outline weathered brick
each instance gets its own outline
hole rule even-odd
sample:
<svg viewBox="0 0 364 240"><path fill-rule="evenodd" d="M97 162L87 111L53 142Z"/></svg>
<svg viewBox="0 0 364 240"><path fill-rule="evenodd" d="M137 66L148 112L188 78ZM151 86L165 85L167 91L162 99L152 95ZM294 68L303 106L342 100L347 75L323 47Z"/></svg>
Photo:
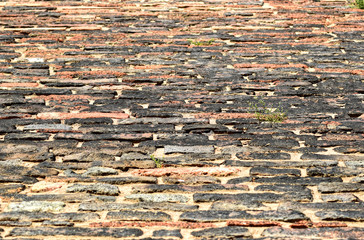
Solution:
<svg viewBox="0 0 364 240"><path fill-rule="evenodd" d="M56 212L61 211L65 207L65 203L60 201L56 202L35 201L34 201L28 201L30 202L10 203L7 207L12 211L27 211L32 212L43 211L48 212L48 211L52 212Z"/></svg>
<svg viewBox="0 0 364 240"><path fill-rule="evenodd" d="M359 174L364 170L360 168L353 168L333 167L316 167L314 168L308 168L307 171L307 175L309 176L332 177L343 177L354 176Z"/></svg>
<svg viewBox="0 0 364 240"><path fill-rule="evenodd" d="M251 238L263 240L361 239L364 231L360 224L363 220L363 141L364 125L362 52L361 10L350 8L345 0L301 1L260 0L172 1L35 1L31 3L9 0L1 6L0 67L0 151L1 239L38 240L46 238L99 239L134 238L153 239L242 239ZM288 118L281 122L262 121L256 112L284 111ZM157 167L150 155L163 159L162 168ZM14 212L9 206L32 211ZM256 110L253 105L261 99L264 103ZM57 201L66 204L56 212Z"/></svg>
<svg viewBox="0 0 364 240"><path fill-rule="evenodd" d="M96 183L98 184L88 185L75 184L73 185L68 187L66 191L71 193L76 192L85 192L100 195L104 195L115 196L120 194L118 187L110 184L108 184Z"/></svg>
<svg viewBox="0 0 364 240"><path fill-rule="evenodd" d="M196 169L197 168L188 167L184 167L186 168L163 168L155 169L147 170L149 169L142 170L138 170L132 171L132 174L147 176L153 176L157 177L164 176L168 176L173 175L171 176L190 175L201 175L222 176L228 176L239 172L240 170L236 168L216 167L208 167Z"/></svg>
<svg viewBox="0 0 364 240"><path fill-rule="evenodd" d="M114 229L104 228L92 228L70 227L61 227L57 228L45 227L37 227L33 228L15 228L11 230L8 236L40 236L38 235L45 236L72 236L95 237L112 237L116 238L127 237L138 237L143 234L142 230L133 228L118 228Z"/></svg>
<svg viewBox="0 0 364 240"><path fill-rule="evenodd" d="M364 187L363 184L357 183L348 183L336 182L338 183L323 182L318 185L318 190L323 193L327 193L344 192L354 192L363 191Z"/></svg>
<svg viewBox="0 0 364 240"><path fill-rule="evenodd" d="M336 166L338 165L338 161L324 161L326 160L318 161L266 161L249 161L229 160L225 160L223 164L227 166L238 167L280 167L278 168L287 167L303 167L301 168L308 167L312 167L331 166Z"/></svg>
<svg viewBox="0 0 364 240"><path fill-rule="evenodd" d="M280 176L276 176L278 177L264 178L255 178L254 180L255 182L264 183L288 184L290 183L304 185L308 186L317 185L325 183L332 183L330 184L338 183L342 183L342 179L341 178L327 177L300 177Z"/></svg>
<svg viewBox="0 0 364 240"><path fill-rule="evenodd" d="M242 211L212 210L205 211L193 211L182 213L179 219L183 221L206 222L219 222L232 219L241 220L239 219L250 220L262 220L281 221L285 221L287 222L301 220L306 220L308 219L305 215L300 212L296 211L257 211L252 214L247 211Z"/></svg>
<svg viewBox="0 0 364 240"><path fill-rule="evenodd" d="M159 185L156 184L152 185L145 185L141 186L133 187L131 192L134 193L146 193L167 192L203 192L221 190L248 190L248 187L244 185L222 185L212 184L195 186L181 185Z"/></svg>
<svg viewBox="0 0 364 240"><path fill-rule="evenodd" d="M326 211L339 209L342 210L358 210L362 209L364 206L363 202L351 203L347 203L327 202L307 203L292 202L288 202L286 203L282 203L279 207L278 209L285 210L298 210L303 209L324 210L328 210Z"/></svg>
<svg viewBox="0 0 364 240"><path fill-rule="evenodd" d="M210 210L233 210L237 211L242 210L270 210L272 209L264 205L260 202L256 200L245 199L239 200L241 199L237 200L224 200L215 202L211 205Z"/></svg>
<svg viewBox="0 0 364 240"><path fill-rule="evenodd" d="M14 193L18 193L25 189L26 187L25 185L21 184L9 184L5 185L0 185L0 194L7 194Z"/></svg>
<svg viewBox="0 0 364 240"><path fill-rule="evenodd" d="M354 211L350 210L342 211L338 210L340 211L319 211L314 214L322 220L326 220L333 221L331 220L344 221L364 221L364 215L363 211Z"/></svg>
<svg viewBox="0 0 364 240"><path fill-rule="evenodd" d="M288 149L296 147L299 147L299 145L298 141L291 139L261 139L257 138L259 139L254 139L251 141L250 141L249 145L254 146L258 146L265 147L269 146L270 147L275 147L279 148Z"/></svg>
<svg viewBox="0 0 364 240"><path fill-rule="evenodd" d="M84 162L103 161L110 161L115 160L114 156L103 153L97 153L99 152L93 153L94 152L84 151L86 152L81 152L69 155L64 156L63 161L64 162Z"/></svg>
<svg viewBox="0 0 364 240"><path fill-rule="evenodd" d="M312 193L311 190L304 186L296 185L288 185L277 184L273 185L262 185L258 186L253 190L260 191L271 191L275 192L284 193L283 198L287 200L306 201L312 201L313 199Z"/></svg>
<svg viewBox="0 0 364 240"><path fill-rule="evenodd" d="M247 228L238 226L226 226L228 227L216 228L211 228L198 231L191 232L191 235L195 237L204 237L208 238L215 237L225 237L229 238L244 237L252 237L251 233L249 232Z"/></svg>
<svg viewBox="0 0 364 240"><path fill-rule="evenodd" d="M192 205L173 203L164 202L160 203L152 202L143 202L139 203L132 204L116 203L81 203L79 206L79 210L82 211L103 211L108 210L106 211L121 210L133 210L144 209L157 210L180 211L185 211L196 210L198 209L198 205Z"/></svg>
<svg viewBox="0 0 364 240"><path fill-rule="evenodd" d="M130 194L132 195L127 195L126 194L125 199L133 200L137 200L143 202L154 202L156 203L163 202L181 203L185 203L189 201L189 198L183 195L169 194Z"/></svg>
<svg viewBox="0 0 364 240"><path fill-rule="evenodd" d="M301 171L297 169L279 169L275 168L259 167L254 167L250 169L250 175L267 176L278 176L282 175L293 176L299 176L301 175Z"/></svg>
<svg viewBox="0 0 364 240"><path fill-rule="evenodd" d="M356 202L360 200L353 194L349 193L345 193L343 194L327 194L321 195L321 199L326 202Z"/></svg>
<svg viewBox="0 0 364 240"><path fill-rule="evenodd" d="M128 220L126 221L170 221L172 220L171 216L163 212L158 212L144 211L142 212L140 211L121 210L117 212L108 212L106 216L107 219Z"/></svg>
<svg viewBox="0 0 364 240"><path fill-rule="evenodd" d="M178 177L163 177L162 179L164 184L184 184L188 185L201 184L218 184L222 181L219 178L210 176L198 176L186 174L187 175L185 175Z"/></svg>
<svg viewBox="0 0 364 240"><path fill-rule="evenodd" d="M151 177L108 177L104 178L98 178L97 181L104 183L120 185L126 184L137 183L157 183L157 178Z"/></svg>
<svg viewBox="0 0 364 240"><path fill-rule="evenodd" d="M165 230L161 229L163 230L155 230L153 233L153 237L174 237L182 239L183 237L179 229L171 230Z"/></svg>
<svg viewBox="0 0 364 240"><path fill-rule="evenodd" d="M167 145L166 147L165 145L164 152L165 154L176 153L213 153L214 151L214 150L213 146L173 146Z"/></svg>
<svg viewBox="0 0 364 240"><path fill-rule="evenodd" d="M321 237L324 238L345 238L360 239L364 231L363 228L348 227L340 228L318 228L292 229L277 227L273 228L269 228L265 230L262 234L264 236L279 238L283 237L298 238L300 237L305 238Z"/></svg>
<svg viewBox="0 0 364 240"><path fill-rule="evenodd" d="M249 153L251 152L246 152L242 153L238 153L236 156L240 159L249 160L261 159L278 160L287 160L291 159L291 158L290 154L286 153L282 153L280 152L276 153L264 152L263 153L255 152Z"/></svg>

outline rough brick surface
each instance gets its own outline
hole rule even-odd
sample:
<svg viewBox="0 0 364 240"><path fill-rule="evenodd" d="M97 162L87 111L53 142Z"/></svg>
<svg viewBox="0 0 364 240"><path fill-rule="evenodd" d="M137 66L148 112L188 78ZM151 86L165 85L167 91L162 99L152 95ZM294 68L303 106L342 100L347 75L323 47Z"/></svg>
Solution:
<svg viewBox="0 0 364 240"><path fill-rule="evenodd" d="M245 239L363 239L364 203L364 81L363 10L352 8L347 0L196 0L92 1L74 0L30 1L8 0L0 3L0 239L77 239ZM276 122L272 113L284 113L286 118Z"/></svg>

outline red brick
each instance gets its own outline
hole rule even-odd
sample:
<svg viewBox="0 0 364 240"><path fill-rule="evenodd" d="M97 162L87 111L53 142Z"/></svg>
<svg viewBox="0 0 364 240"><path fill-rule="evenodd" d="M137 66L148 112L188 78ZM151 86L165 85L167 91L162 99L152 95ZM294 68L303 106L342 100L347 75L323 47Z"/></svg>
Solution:
<svg viewBox="0 0 364 240"><path fill-rule="evenodd" d="M182 222L140 222L142 221L134 222L130 222L112 221L110 222L106 222L90 223L90 227L170 227L187 229L206 228L211 228L216 226L215 224L209 223L202 223Z"/></svg>
<svg viewBox="0 0 364 240"><path fill-rule="evenodd" d="M256 227L263 227L276 226L280 226L282 225L278 222L268 221L245 221L233 220L229 220L231 221L227 221L227 225L230 226L239 226Z"/></svg>
<svg viewBox="0 0 364 240"><path fill-rule="evenodd" d="M18 82L20 83L2 83L1 82L0 87L10 87L8 88L17 87L29 87L29 88L33 87L37 87L40 85L37 83L29 83L31 82L22 83Z"/></svg>

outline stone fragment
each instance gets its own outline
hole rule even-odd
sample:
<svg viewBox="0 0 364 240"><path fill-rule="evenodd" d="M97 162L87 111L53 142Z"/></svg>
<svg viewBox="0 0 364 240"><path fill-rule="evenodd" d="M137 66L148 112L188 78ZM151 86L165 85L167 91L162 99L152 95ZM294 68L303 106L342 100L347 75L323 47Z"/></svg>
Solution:
<svg viewBox="0 0 364 240"><path fill-rule="evenodd" d="M357 167L364 168L364 160L357 160L353 161L345 161L345 165L349 167L355 168Z"/></svg>
<svg viewBox="0 0 364 240"><path fill-rule="evenodd" d="M53 153L49 152L49 148L39 143L39 144L35 145L35 144L10 144L0 145L0 152L3 154L7 154L3 156L4 161L5 160L14 160L19 159L23 161L41 162L46 161L53 161L54 157ZM26 141L20 140L24 143Z"/></svg>
<svg viewBox="0 0 364 240"><path fill-rule="evenodd" d="M149 155L140 153L138 152L125 152L127 153L123 153L120 158L122 160L128 161L135 160L149 160L152 158Z"/></svg>
<svg viewBox="0 0 364 240"><path fill-rule="evenodd" d="M226 226L228 227L216 228L210 228L198 231L194 231L190 234L195 237L200 237L210 238L215 237L213 238L220 237L228 238L247 237L252 237L251 233L249 232L247 228L239 226Z"/></svg>
<svg viewBox="0 0 364 240"><path fill-rule="evenodd" d="M213 153L214 151L214 147L212 146L180 146L166 145L164 148L164 152L165 154L178 153Z"/></svg>
<svg viewBox="0 0 364 240"><path fill-rule="evenodd" d="M71 186L68 187L66 191L70 193L79 192L85 192L100 195L104 195L115 196L119 195L119 191L118 187L110 184L95 183L97 184L87 185L75 184Z"/></svg>
<svg viewBox="0 0 364 240"><path fill-rule="evenodd" d="M272 185L260 185L254 188L254 190L259 191L264 191L283 192L306 192L306 191L310 192L312 191L305 186L300 185L296 185L292 184L293 185L287 184L274 184Z"/></svg>
<svg viewBox="0 0 364 240"><path fill-rule="evenodd" d="M249 145L252 146L268 147L277 148L289 149L297 147L299 147L299 145L298 141L291 139L277 139L261 138L257 138L259 139L254 139L250 141Z"/></svg>
<svg viewBox="0 0 364 240"><path fill-rule="evenodd" d="M174 167L189 166L203 167L206 166L206 167L210 166L214 166L218 165L212 161L229 159L231 158L231 154L225 154L205 153L201 154L195 153L188 153L181 156L167 155L163 158L163 162L164 166Z"/></svg>
<svg viewBox="0 0 364 240"><path fill-rule="evenodd" d="M104 162L101 164L105 167L115 168L123 170L127 170L131 168L148 169L157 167L154 161L149 158L148 160L139 159L133 160L128 160L114 161Z"/></svg>
<svg viewBox="0 0 364 240"><path fill-rule="evenodd" d="M137 200L141 202L157 202L155 203L162 202L183 203L185 203L189 201L189 198L185 196L181 195L171 194L132 194L130 195L126 195L125 198L128 199L133 200Z"/></svg>
<svg viewBox="0 0 364 240"><path fill-rule="evenodd" d="M292 185L286 184L288 185L280 184L275 184L273 185L261 185L257 186L254 190L259 191L270 191L282 193L285 193L282 198L286 200L305 201L311 201L313 200L313 196L311 190L304 186L298 185Z"/></svg>
<svg viewBox="0 0 364 240"><path fill-rule="evenodd" d="M239 159L248 160L264 159L275 160L287 160L291 159L291 155L287 153L277 152L279 153L262 152L264 153L254 152L242 152L244 153L239 153L236 155Z"/></svg>
<svg viewBox="0 0 364 240"><path fill-rule="evenodd" d="M5 185L1 184L0 187L0 194L2 195L7 194L18 193L22 191L26 188L26 186L22 184L9 184Z"/></svg>
<svg viewBox="0 0 364 240"><path fill-rule="evenodd" d="M100 217L98 214L94 213L74 213L76 212L60 213L58 214L54 213L38 211L33 212L29 211L21 211L17 212L16 211L12 212L5 212L0 214L0 221L15 221L24 220L33 222L52 221L56 221L79 222L85 222L91 220L99 219Z"/></svg>
<svg viewBox="0 0 364 240"><path fill-rule="evenodd" d="M252 182L254 178L252 177L242 177L240 178L233 178L228 180L227 184L240 184L250 182Z"/></svg>
<svg viewBox="0 0 364 240"><path fill-rule="evenodd" d="M35 212L25 211L27 212L23 211L17 212L19 211L16 211L12 212L4 212L0 213L0 221L18 221L22 220L29 221L38 221L36 222L42 221L49 220L55 216L55 214L53 213L45 212L41 212L37 211Z"/></svg>
<svg viewBox="0 0 364 240"><path fill-rule="evenodd" d="M307 175L309 176L332 177L345 177L354 176L358 175L363 172L364 169L363 168L335 167L315 167L313 168L308 168L307 171Z"/></svg>
<svg viewBox="0 0 364 240"><path fill-rule="evenodd" d="M50 134L44 133L9 133L7 134L6 134L4 139L8 141L15 140L19 140L23 141L30 140L36 141L47 140L50 136Z"/></svg>
<svg viewBox="0 0 364 240"><path fill-rule="evenodd" d="M142 141L150 139L152 139L153 134L149 133L130 133L108 134L100 134L78 133L70 133L67 132L63 133L57 133L55 137L56 140L69 140L90 141L111 140L117 141L115 140L124 141Z"/></svg>
<svg viewBox="0 0 364 240"><path fill-rule="evenodd" d="M68 203L78 203L86 201L102 201L104 202L115 201L115 197L102 195L93 195L86 193L82 193L76 192L78 193L64 193L66 194L58 193L36 194L28 196L20 197L20 199L24 199L26 201L60 201Z"/></svg>
<svg viewBox="0 0 364 240"><path fill-rule="evenodd" d="M182 129L182 131L192 133L199 133L199 134L203 133L207 133L211 131L217 133L224 133L229 132L229 129L226 127L222 125L214 124L187 124L189 125L185 125Z"/></svg>
<svg viewBox="0 0 364 240"><path fill-rule="evenodd" d="M273 228L268 228L263 231L262 235L271 238L281 238L283 237L291 239L293 238L298 239L316 238L321 237L319 238L342 239L359 239L363 236L364 228L356 227L332 228L328 227L320 228L303 228L305 229L275 227Z"/></svg>
<svg viewBox="0 0 364 240"><path fill-rule="evenodd" d="M42 224L42 226L56 226L60 227L63 226L70 227L74 226L74 223L73 223L66 221L54 221L50 220L52 221L44 221Z"/></svg>
<svg viewBox="0 0 364 240"><path fill-rule="evenodd" d="M51 202L39 201L31 201L27 202L21 202L19 203L13 202L8 205L8 209L11 211L23 211L36 212L40 211L45 212L57 212L61 211L65 207L65 203L63 202L59 202L55 201Z"/></svg>
<svg viewBox="0 0 364 240"><path fill-rule="evenodd" d="M204 211L195 211L185 212L181 214L180 219L182 221L205 222L219 222L232 219L233 220L260 220L281 221L290 222L294 221L305 220L309 220L303 213L296 211L253 211L255 212L247 211L239 211L217 210L206 210Z"/></svg>
<svg viewBox="0 0 364 240"><path fill-rule="evenodd" d="M51 176L58 175L59 171L58 171L54 169L45 168L35 167L31 167L28 172L24 174L27 176L34 177L39 177L43 178Z"/></svg>
<svg viewBox="0 0 364 240"><path fill-rule="evenodd" d="M341 210L359 210L364 208L364 204L363 202L349 203L329 202L306 203L292 202L286 202L279 205L278 210L298 210L302 209L317 210L327 210L327 211L340 209Z"/></svg>
<svg viewBox="0 0 364 240"><path fill-rule="evenodd" d="M258 161L247 161L231 160L227 160L222 163L226 166L237 167L278 167L282 168L282 167L303 168L307 167L324 166L336 166L338 165L338 161L329 161L324 160L318 161Z"/></svg>
<svg viewBox="0 0 364 240"><path fill-rule="evenodd" d="M304 153L300 158L303 160L350 160L344 155L328 155L320 154L308 153Z"/></svg>
<svg viewBox="0 0 364 240"><path fill-rule="evenodd" d="M333 177L300 177L280 176L276 176L278 177L264 178L255 178L254 182L265 183L269 183L274 184L272 183L279 184L296 184L308 186L318 185L324 183L329 183L334 184L339 183L339 184L343 183L341 178Z"/></svg>
<svg viewBox="0 0 364 240"><path fill-rule="evenodd" d="M193 198L194 202L206 202L227 201L232 201L230 200L239 201L251 201L266 202L271 203L278 202L283 199L283 195L281 194L269 193L242 193L238 194L212 193L194 193Z"/></svg>
<svg viewBox="0 0 364 240"><path fill-rule="evenodd" d="M323 182L318 185L318 190L322 193L328 193L347 192L355 192L364 191L364 185L360 183L348 183L336 182L338 183Z"/></svg>
<svg viewBox="0 0 364 240"><path fill-rule="evenodd" d="M135 170L131 172L133 174L145 176L152 176L157 177L166 176L195 175L199 175L220 176L227 176L240 172L240 169L236 168L218 167L207 167L201 168L186 167L182 168L162 168L147 170L148 169L142 170Z"/></svg>
<svg viewBox="0 0 364 240"><path fill-rule="evenodd" d="M79 206L79 211L103 211L108 210L106 211L121 210L133 210L144 209L157 210L178 211L185 211L196 210L198 209L198 205L190 205L174 203L162 202L163 203L148 202L144 202L146 203L141 202L141 203L132 204L116 203L81 203Z"/></svg>
<svg viewBox="0 0 364 240"><path fill-rule="evenodd" d="M91 130L88 126L83 126L78 129L78 130L83 131L85 131L98 134L109 133L141 133L145 132L152 133L170 133L174 132L175 128L174 125L170 124L160 124L156 125L152 124L143 124L121 125L106 125L102 121L100 125L94 125Z"/></svg>
<svg viewBox="0 0 364 240"><path fill-rule="evenodd" d="M245 210L271 210L270 208L257 201L245 200L239 201L241 200L230 200L226 201L219 201L215 202L211 205L210 210L232 210L236 211Z"/></svg>
<svg viewBox="0 0 364 240"><path fill-rule="evenodd" d="M94 152L87 151L87 152L76 153L74 154L64 156L63 161L64 162L85 162L104 161L111 161L115 160L114 156L102 153Z"/></svg>
<svg viewBox="0 0 364 240"><path fill-rule="evenodd" d="M162 147L169 146L173 147L184 146L207 146L212 147L210 146L214 145L215 141L209 140L207 135L201 135L193 134L195 135L188 134L185 135L168 135L164 137L160 137L160 138L156 140L146 141L141 143L140 146L147 146Z"/></svg>
<svg viewBox="0 0 364 240"><path fill-rule="evenodd" d="M338 147L334 148L334 152L335 151L342 154L359 153L363 153L364 151L364 147L362 146L349 146L351 147L341 146L343 147Z"/></svg>
<svg viewBox="0 0 364 240"><path fill-rule="evenodd" d="M183 237L181 233L181 230L179 229L170 230L166 230L162 229L163 230L157 230L153 231L153 237L174 237L182 239Z"/></svg>
<svg viewBox="0 0 364 240"><path fill-rule="evenodd" d="M152 185L144 185L133 187L131 192L134 193L147 193L168 192L204 192L220 190L248 190L248 187L244 185L226 185L212 184L195 186L181 185L170 185L154 184Z"/></svg>
<svg viewBox="0 0 364 240"><path fill-rule="evenodd" d="M301 176L301 171L297 169L280 169L276 168L258 167L254 167L250 169L250 175L267 176L282 176L280 175L289 176Z"/></svg>
<svg viewBox="0 0 364 240"><path fill-rule="evenodd" d="M364 212L362 211L358 211L348 210L342 211L339 210L335 211L319 211L314 214L322 220L335 221L364 221Z"/></svg>
<svg viewBox="0 0 364 240"><path fill-rule="evenodd" d="M357 176L359 177L355 177L350 180L350 182L355 183L364 183L364 176Z"/></svg>
<svg viewBox="0 0 364 240"><path fill-rule="evenodd" d="M110 168L100 167L93 167L88 169L86 169L88 170L81 175L86 176L101 176L110 175L114 175L118 174L118 171L114 169Z"/></svg>
<svg viewBox="0 0 364 240"><path fill-rule="evenodd" d="M359 200L354 194L348 193L344 193L346 194L327 194L321 195L321 199L326 202L358 202Z"/></svg>
<svg viewBox="0 0 364 240"><path fill-rule="evenodd" d="M106 178L98 178L97 181L104 183L119 185L135 183L145 183L156 184L157 182L157 178L153 177L108 177Z"/></svg>
<svg viewBox="0 0 364 240"><path fill-rule="evenodd" d="M172 220L171 216L163 212L141 211L119 210L121 211L115 212L108 212L106 216L106 220L107 219L130 221L170 221Z"/></svg>
<svg viewBox="0 0 364 240"><path fill-rule="evenodd" d="M142 235L143 231L139 229L133 228L112 228L114 229L106 228L93 228L71 227L61 227L57 228L45 227L34 227L30 228L15 228L11 230L8 236L64 236L87 237L110 237L117 238L134 237L138 237Z"/></svg>
<svg viewBox="0 0 364 240"><path fill-rule="evenodd" d="M201 184L218 184L222 181L219 178L210 176L203 176L187 175L183 175L185 176L175 177L164 177L162 178L164 183L167 184L184 184L188 185Z"/></svg>
<svg viewBox="0 0 364 240"><path fill-rule="evenodd" d="M35 130L52 131L68 131L72 130L72 127L68 125L60 124L30 124L32 125L28 125L24 126L24 130Z"/></svg>
<svg viewBox="0 0 364 240"><path fill-rule="evenodd" d="M70 212L66 212L68 213L63 213L57 214L51 219L58 221L78 222L86 222L91 220L100 219L100 215L95 213L86 213Z"/></svg>

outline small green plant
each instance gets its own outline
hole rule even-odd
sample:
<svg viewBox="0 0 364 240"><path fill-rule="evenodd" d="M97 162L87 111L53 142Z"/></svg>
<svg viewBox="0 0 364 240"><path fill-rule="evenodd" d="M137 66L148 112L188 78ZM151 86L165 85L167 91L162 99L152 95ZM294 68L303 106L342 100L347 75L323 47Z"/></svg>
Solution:
<svg viewBox="0 0 364 240"><path fill-rule="evenodd" d="M358 8L360 9L364 9L364 0L353 0L351 3L352 7Z"/></svg>
<svg viewBox="0 0 364 240"><path fill-rule="evenodd" d="M268 106L267 105L263 99L258 99L256 103L250 102L249 105L249 112L253 112L258 120L262 122L265 121L271 122L275 123L282 122L287 119L287 117L286 113L280 105L276 108L272 108Z"/></svg>
<svg viewBox="0 0 364 240"><path fill-rule="evenodd" d="M154 161L157 168L162 168L163 166L163 160L155 157L154 155L150 155L151 159Z"/></svg>
<svg viewBox="0 0 364 240"><path fill-rule="evenodd" d="M190 45L202 46L203 45L211 45L215 40L216 39L211 39L207 41L194 41L190 39L187 41L191 44Z"/></svg>

